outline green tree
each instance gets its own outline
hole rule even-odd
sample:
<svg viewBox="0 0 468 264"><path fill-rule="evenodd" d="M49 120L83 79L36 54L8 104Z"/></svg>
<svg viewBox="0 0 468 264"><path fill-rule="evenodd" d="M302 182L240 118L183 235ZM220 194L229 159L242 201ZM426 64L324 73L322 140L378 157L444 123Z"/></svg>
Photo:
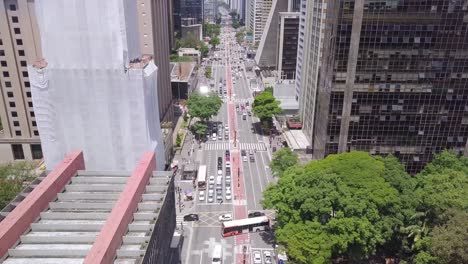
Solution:
<svg viewBox="0 0 468 264"><path fill-rule="evenodd" d="M323 160L311 162L304 166L297 165L285 171L276 184L269 187L264 193L264 198L262 202L265 207L275 209L277 213L277 229L276 234L278 242L286 246L289 255L296 263L329 263L332 257L353 260L364 259L376 252L377 248L383 245L392 238L399 226L398 214L400 201L397 190L382 176L385 172L385 162L364 152L351 152L337 155L330 155Z"/></svg>
<svg viewBox="0 0 468 264"><path fill-rule="evenodd" d="M468 213L465 211L457 211L447 223L440 226L436 226L432 232L430 239L430 250L432 254L437 260L436 262L442 264L449 264L468 263Z"/></svg>
<svg viewBox="0 0 468 264"><path fill-rule="evenodd" d="M180 39L180 47L185 48L189 48L200 49L201 43L201 42L197 36L189 32L184 38Z"/></svg>
<svg viewBox="0 0 468 264"><path fill-rule="evenodd" d="M244 41L245 35L245 31L241 31L237 32L235 36L238 43L240 44Z"/></svg>
<svg viewBox="0 0 468 264"><path fill-rule="evenodd" d="M240 26L240 22L238 20L234 20L232 23L232 27L235 29L238 29Z"/></svg>
<svg viewBox="0 0 468 264"><path fill-rule="evenodd" d="M191 57L185 56L180 56L180 57L176 54L171 54L170 57L170 61L173 62L193 62L193 59Z"/></svg>
<svg viewBox="0 0 468 264"><path fill-rule="evenodd" d="M192 125L193 132L197 135L199 139L203 137L203 135L205 135L208 129L208 127L206 123L199 121Z"/></svg>
<svg viewBox="0 0 468 264"><path fill-rule="evenodd" d="M182 134L180 133L178 133L176 137L176 139L175 143L176 147L180 147L182 142Z"/></svg>
<svg viewBox="0 0 468 264"><path fill-rule="evenodd" d="M206 121L214 115L216 115L221 107L222 101L216 93L211 93L205 96L200 94L201 93L193 92L189 97L186 103L190 116L199 118L203 121Z"/></svg>
<svg viewBox="0 0 468 264"><path fill-rule="evenodd" d="M286 148L282 148L274 153L273 156L272 160L270 163L270 167L273 173L280 176L290 167L297 165L299 162L298 155L295 153L290 150L292 149Z"/></svg>
<svg viewBox="0 0 468 264"><path fill-rule="evenodd" d="M279 114L283 112L283 110L279 107L280 103L279 101L275 100L275 98L270 90L266 90L256 96L255 95L254 101L252 107L253 113L258 117L259 117L262 122L265 121L270 121L273 115Z"/></svg>
<svg viewBox="0 0 468 264"><path fill-rule="evenodd" d="M216 48L217 44L218 46L220 42L220 39L217 37L215 36L211 38L210 43L213 47L214 48Z"/></svg>
<svg viewBox="0 0 468 264"><path fill-rule="evenodd" d="M28 181L32 181L36 176L35 171L35 164L31 162L17 162L1 165L0 166L0 210L6 206L23 188L23 183Z"/></svg>
<svg viewBox="0 0 468 264"><path fill-rule="evenodd" d="M209 79L211 78L212 74L212 70L210 66L207 66L205 69L205 77Z"/></svg>
<svg viewBox="0 0 468 264"><path fill-rule="evenodd" d="M203 57L207 57L209 52L209 48L208 47L204 42L200 42L200 46L199 51L201 52L201 56Z"/></svg>

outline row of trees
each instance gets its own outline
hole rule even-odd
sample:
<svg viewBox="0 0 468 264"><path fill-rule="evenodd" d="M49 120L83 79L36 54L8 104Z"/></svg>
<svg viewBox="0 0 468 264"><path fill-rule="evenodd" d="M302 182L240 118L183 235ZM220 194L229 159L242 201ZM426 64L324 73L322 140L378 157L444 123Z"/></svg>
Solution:
<svg viewBox="0 0 468 264"><path fill-rule="evenodd" d="M208 55L209 51L208 46L196 36L192 33L188 33L186 37L180 39L176 39L175 42L175 48L178 49L182 47L185 48L193 48L199 50L202 56L202 57L206 57Z"/></svg>
<svg viewBox="0 0 468 264"><path fill-rule="evenodd" d="M442 152L415 177L408 175L397 159L392 156L383 157L370 155L364 152L353 152L329 156L325 159L300 165L297 156L286 148L276 152L270 166L274 174L279 177L277 184L270 186L264 193L263 205L267 208L275 209L277 213L276 238L278 243L284 247L294 263L368 263L372 262L381 263L385 257L398 258L401 263L427 264L432 263L468 263L468 159L447 151Z"/></svg>
<svg viewBox="0 0 468 264"><path fill-rule="evenodd" d="M232 20L232 27L235 29L239 28L241 26L239 18L240 18L239 14L235 11L231 11L229 14L231 16Z"/></svg>

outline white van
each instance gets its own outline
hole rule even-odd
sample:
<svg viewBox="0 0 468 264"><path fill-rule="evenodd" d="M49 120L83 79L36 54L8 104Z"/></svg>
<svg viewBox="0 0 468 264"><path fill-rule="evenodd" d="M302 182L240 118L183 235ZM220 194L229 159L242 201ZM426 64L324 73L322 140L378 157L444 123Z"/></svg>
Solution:
<svg viewBox="0 0 468 264"><path fill-rule="evenodd" d="M222 262L222 246L220 244L216 244L218 245L215 245L212 256L212 264L221 264Z"/></svg>
<svg viewBox="0 0 468 264"><path fill-rule="evenodd" d="M222 176L218 176L216 182L216 189L222 189Z"/></svg>

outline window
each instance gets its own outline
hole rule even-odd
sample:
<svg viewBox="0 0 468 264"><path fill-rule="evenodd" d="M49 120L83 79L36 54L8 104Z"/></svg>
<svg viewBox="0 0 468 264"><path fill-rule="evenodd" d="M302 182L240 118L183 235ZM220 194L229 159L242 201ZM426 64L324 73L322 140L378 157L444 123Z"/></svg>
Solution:
<svg viewBox="0 0 468 264"><path fill-rule="evenodd" d="M31 107L33 107L33 103L32 102L28 102L28 106Z"/></svg>
<svg viewBox="0 0 468 264"><path fill-rule="evenodd" d="M13 92L7 92L7 96L10 98L14 97L14 96Z"/></svg>
<svg viewBox="0 0 468 264"><path fill-rule="evenodd" d="M37 126L37 122L36 121L32 121L32 126L36 127Z"/></svg>
<svg viewBox="0 0 468 264"><path fill-rule="evenodd" d="M35 113L32 111L31 110L30 115L31 117L35 117Z"/></svg>
<svg viewBox="0 0 468 264"><path fill-rule="evenodd" d="M25 61L20 61L20 65L23 67L26 67L27 66L27 62Z"/></svg>
<svg viewBox="0 0 468 264"><path fill-rule="evenodd" d="M6 81L5 83L5 87L9 88L13 87L12 86L10 81Z"/></svg>
<svg viewBox="0 0 468 264"><path fill-rule="evenodd" d="M9 9L12 11L16 11L16 5L14 4L10 4Z"/></svg>
<svg viewBox="0 0 468 264"><path fill-rule="evenodd" d="M23 149L21 144L13 144L11 145L12 149L13 156L15 160L20 159L24 159L24 154Z"/></svg>
<svg viewBox="0 0 468 264"><path fill-rule="evenodd" d="M3 67L7 67L7 62L5 61L0 61L0 65Z"/></svg>
<svg viewBox="0 0 468 264"><path fill-rule="evenodd" d="M13 125L16 127L19 127L19 121L13 121Z"/></svg>
<svg viewBox="0 0 468 264"><path fill-rule="evenodd" d="M15 130L15 135L17 136L21 136L22 135L21 131L17 130L16 132Z"/></svg>
<svg viewBox="0 0 468 264"><path fill-rule="evenodd" d="M31 98L31 92L26 92L26 96L29 98Z"/></svg>
<svg viewBox="0 0 468 264"><path fill-rule="evenodd" d="M36 130L34 130L34 134L35 136L39 136L39 132Z"/></svg>
<svg viewBox="0 0 468 264"><path fill-rule="evenodd" d="M33 160L34 159L41 159L43 158L42 149L40 144L31 144L30 146Z"/></svg>
<svg viewBox="0 0 468 264"><path fill-rule="evenodd" d="M0 50L0 56L5 56L5 54L4 50Z"/></svg>
<svg viewBox="0 0 468 264"><path fill-rule="evenodd" d="M14 33L17 34L21 34L20 28L14 28Z"/></svg>
<svg viewBox="0 0 468 264"><path fill-rule="evenodd" d="M1 38L0 41L0 45L3 45L3 42Z"/></svg>
<svg viewBox="0 0 468 264"><path fill-rule="evenodd" d="M12 117L17 117L18 116L16 111L12 111L11 113Z"/></svg>
<svg viewBox="0 0 468 264"><path fill-rule="evenodd" d="M16 106L15 102L9 102L10 107L16 107Z"/></svg>
<svg viewBox="0 0 468 264"><path fill-rule="evenodd" d="M28 72L24 71L22 73L23 78L24 77L28 77Z"/></svg>
<svg viewBox="0 0 468 264"><path fill-rule="evenodd" d="M20 39L16 39L16 44L19 45L23 45L23 41Z"/></svg>
<svg viewBox="0 0 468 264"><path fill-rule="evenodd" d="M10 72L4 71L3 73L3 77L9 77L10 76L9 73Z"/></svg>
<svg viewBox="0 0 468 264"><path fill-rule="evenodd" d="M25 54L24 50L18 50L19 57L20 56L25 56Z"/></svg>
<svg viewBox="0 0 468 264"><path fill-rule="evenodd" d="M14 23L18 23L19 21L18 22L18 17L16 16L12 16L12 22Z"/></svg>
<svg viewBox="0 0 468 264"><path fill-rule="evenodd" d="M25 83L24 81L25 87L30 87L30 82L26 81ZM27 77L26 75L25 77ZM26 73L27 73L27 72L26 71Z"/></svg>

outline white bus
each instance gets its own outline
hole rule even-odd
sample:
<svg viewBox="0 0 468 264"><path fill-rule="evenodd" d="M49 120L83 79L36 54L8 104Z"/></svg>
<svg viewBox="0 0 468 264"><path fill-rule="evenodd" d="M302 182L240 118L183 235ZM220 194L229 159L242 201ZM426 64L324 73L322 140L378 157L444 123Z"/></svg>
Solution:
<svg viewBox="0 0 468 264"><path fill-rule="evenodd" d="M206 188L207 169L207 166L205 165L200 165L198 171L197 177L198 183L198 189L201 190L205 190Z"/></svg>
<svg viewBox="0 0 468 264"><path fill-rule="evenodd" d="M222 224L222 236L227 237L244 233L264 231L270 229L270 219L266 216L259 216L261 217L256 217L243 219L224 222Z"/></svg>

